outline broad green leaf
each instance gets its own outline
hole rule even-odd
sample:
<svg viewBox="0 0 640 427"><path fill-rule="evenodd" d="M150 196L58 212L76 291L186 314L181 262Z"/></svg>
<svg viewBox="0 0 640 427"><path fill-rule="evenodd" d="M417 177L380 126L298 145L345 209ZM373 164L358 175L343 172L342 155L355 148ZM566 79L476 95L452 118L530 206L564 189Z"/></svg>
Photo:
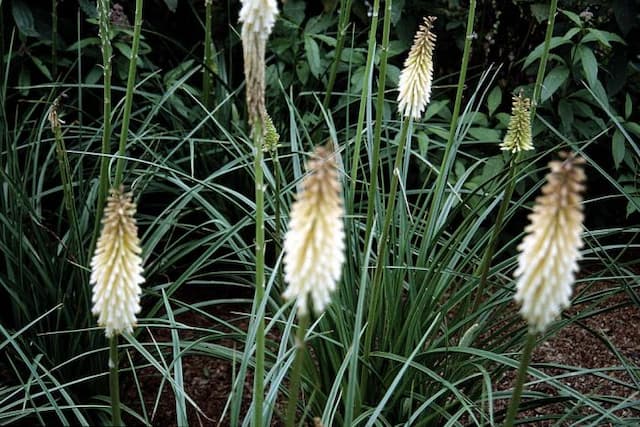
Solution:
<svg viewBox="0 0 640 427"><path fill-rule="evenodd" d="M489 115L492 116L496 110L500 105L502 101L502 91L500 87L496 85L489 94L487 100Z"/></svg>
<svg viewBox="0 0 640 427"><path fill-rule="evenodd" d="M600 103L604 105L608 105L608 96L603 86L600 82L600 81L597 80L592 83L594 84L590 85L591 90L592 88L593 93L599 101Z"/></svg>
<svg viewBox="0 0 640 427"><path fill-rule="evenodd" d="M549 6L545 3L534 3L530 5L531 13L538 23L541 23L547 20L549 15Z"/></svg>
<svg viewBox="0 0 640 427"><path fill-rule="evenodd" d="M568 11L569 10L559 10L560 12L566 16L577 25L582 28L582 21L580 17L576 13Z"/></svg>
<svg viewBox="0 0 640 427"><path fill-rule="evenodd" d="M387 76L386 85L392 87L397 87L401 70L396 66L390 64L388 65L387 66Z"/></svg>
<svg viewBox="0 0 640 427"><path fill-rule="evenodd" d="M562 85L569 77L569 69L564 66L558 66L550 71L548 75L544 78L541 94L541 103L542 103L551 97Z"/></svg>
<svg viewBox="0 0 640 427"><path fill-rule="evenodd" d="M640 124L633 122L627 122L622 126L628 131L632 133L637 137L640 138Z"/></svg>
<svg viewBox="0 0 640 427"><path fill-rule="evenodd" d="M627 93L625 96L625 119L628 119L630 116L632 112L632 107L633 107L631 98L629 94Z"/></svg>
<svg viewBox="0 0 640 427"><path fill-rule="evenodd" d="M128 59L130 59L132 51L131 50L131 46L125 43L117 42L113 44L122 54L124 56Z"/></svg>
<svg viewBox="0 0 640 427"><path fill-rule="evenodd" d="M445 100L435 100L429 104L422 120L427 120L432 117L436 115L448 121L451 117L451 112L448 107L449 101Z"/></svg>
<svg viewBox="0 0 640 427"><path fill-rule="evenodd" d="M309 76L309 66L307 62L299 62L296 67L296 74L298 78L302 84L306 84L308 82Z"/></svg>
<svg viewBox="0 0 640 427"><path fill-rule="evenodd" d="M469 134L479 141L486 142L496 142L501 141L502 134L500 131L488 128L482 127L473 127L469 129Z"/></svg>
<svg viewBox="0 0 640 427"><path fill-rule="evenodd" d="M84 83L89 85L96 84L98 83L103 76L103 70L98 67L99 66L94 66L87 74L85 78Z"/></svg>
<svg viewBox="0 0 640 427"><path fill-rule="evenodd" d="M507 128L510 120L510 114L503 112L501 112L496 114L495 118L500 122L500 124L503 128Z"/></svg>
<svg viewBox="0 0 640 427"><path fill-rule="evenodd" d="M527 57L523 65L523 69L525 69L535 61L539 59L542 55L544 48L544 42L535 48ZM550 50L562 45L570 43L570 39L567 39L565 35L561 37L552 37L550 43Z"/></svg>
<svg viewBox="0 0 640 427"><path fill-rule="evenodd" d="M92 18L96 18L98 14L97 12L96 3L95 1L85 0L79 0L79 3L80 7L84 13L88 16Z"/></svg>
<svg viewBox="0 0 640 427"><path fill-rule="evenodd" d="M304 37L304 41L306 56L309 66L311 73L317 78L319 77L322 71L321 66L320 54L318 44L311 36L307 35Z"/></svg>
<svg viewBox="0 0 640 427"><path fill-rule="evenodd" d="M306 2L299 0L289 0L283 4L283 15L287 17L292 20L295 24L300 25L305 18L305 14Z"/></svg>
<svg viewBox="0 0 640 427"><path fill-rule="evenodd" d="M569 40L572 38L582 30L580 28L572 27L565 33L564 38L568 40Z"/></svg>
<svg viewBox="0 0 640 427"><path fill-rule="evenodd" d="M54 80L49 70L45 64L37 56L31 55L30 56L34 64L50 81Z"/></svg>
<svg viewBox="0 0 640 427"><path fill-rule="evenodd" d="M616 42L626 44L624 40L619 36L617 34L592 28L590 28L587 35L582 38L581 42L584 43L592 41L598 41L608 47L612 47L611 46L610 42Z"/></svg>
<svg viewBox="0 0 640 427"><path fill-rule="evenodd" d="M65 50L70 51L75 51L79 49L83 49L87 47L88 46L100 46L100 39L97 37L89 37L80 40L74 43Z"/></svg>
<svg viewBox="0 0 640 427"><path fill-rule="evenodd" d="M396 56L400 54L404 54L409 48L405 42L398 40L393 40L389 42L389 45L387 54L389 58Z"/></svg>
<svg viewBox="0 0 640 427"><path fill-rule="evenodd" d="M305 33L310 33L315 35L324 33L334 22L332 15L325 15L323 14L310 18L305 27Z"/></svg>
<svg viewBox="0 0 640 427"><path fill-rule="evenodd" d="M337 42L335 38L321 34L315 34L312 36L320 40L328 45L332 47L335 47Z"/></svg>
<svg viewBox="0 0 640 427"><path fill-rule="evenodd" d="M168 8L171 12L175 12L177 7L177 4L178 0L164 0L165 3Z"/></svg>
<svg viewBox="0 0 640 427"><path fill-rule="evenodd" d="M626 149L625 146L625 139L623 134L617 129L614 133L612 140L612 154L615 166L617 168L619 167L624 158Z"/></svg>
<svg viewBox="0 0 640 427"><path fill-rule="evenodd" d="M399 21L401 17L405 4L405 0L397 0L392 3L391 10L391 22L395 27Z"/></svg>
<svg viewBox="0 0 640 427"><path fill-rule="evenodd" d="M593 87L598 78L597 79L598 69L598 64L594 54L591 49L584 45L579 45L577 51L581 61L583 70L588 83L590 87Z"/></svg>
<svg viewBox="0 0 640 427"><path fill-rule="evenodd" d="M35 28L33 15L30 8L21 0L14 0L12 3L12 14L17 27L22 34L26 36L37 37L39 35Z"/></svg>
<svg viewBox="0 0 640 427"><path fill-rule="evenodd" d="M18 84L20 89L20 93L25 96L28 92L28 88L31 84L31 76L29 68L25 67L20 72L18 78Z"/></svg>
<svg viewBox="0 0 640 427"><path fill-rule="evenodd" d="M566 99L567 98L562 98L558 104L558 112L564 131L569 130L573 124L574 120L574 112L573 103Z"/></svg>
<svg viewBox="0 0 640 427"><path fill-rule="evenodd" d="M429 138L427 134L422 132L416 135L417 141L418 139L418 144L419 152L421 156L425 157L427 153L429 145Z"/></svg>

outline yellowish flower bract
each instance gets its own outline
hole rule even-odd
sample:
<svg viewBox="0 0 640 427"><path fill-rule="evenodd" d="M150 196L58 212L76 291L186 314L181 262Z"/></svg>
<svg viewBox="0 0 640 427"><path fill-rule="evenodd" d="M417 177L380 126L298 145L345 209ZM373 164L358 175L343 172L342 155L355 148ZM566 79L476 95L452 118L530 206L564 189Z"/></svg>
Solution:
<svg viewBox="0 0 640 427"><path fill-rule="evenodd" d="M521 92L519 95L513 97L512 114L508 125L508 129L503 142L500 145L501 149L511 151L512 153L531 150L534 148L532 142L532 134L530 114L531 103L529 98L524 98Z"/></svg>
<svg viewBox="0 0 640 427"><path fill-rule="evenodd" d="M436 18L432 16L424 18L424 25L421 25L414 38L414 42L409 54L405 62L399 78L399 85L398 106L400 114L406 117L412 116L416 119L420 118L430 100L433 76L433 51L435 46L436 36L432 32L432 28Z"/></svg>
<svg viewBox="0 0 640 427"><path fill-rule="evenodd" d="M93 286L93 314L98 316L98 324L105 329L106 336L110 337L126 332L131 333L136 323L136 314L140 312L140 299L141 291L140 284L144 282L142 264L140 243L137 233L136 222L134 218L136 207L132 200L132 193L124 193L122 187L118 189L112 189L105 208L102 222L103 226L91 264L92 271L90 281Z"/></svg>
<svg viewBox="0 0 640 427"><path fill-rule="evenodd" d="M285 280L289 284L283 295L286 300L296 299L299 317L307 314L308 300L310 296L315 314L321 314L329 303L331 294L336 288L337 283L340 278L345 257L344 252L344 231L343 218L344 212L341 195L341 187L333 151L324 147L317 147L307 166L308 174L304 177L301 190L291 208L289 226L284 242L284 262Z"/></svg>
<svg viewBox="0 0 640 427"><path fill-rule="evenodd" d="M584 189L585 173L580 165L585 161L571 154L561 153L565 160L549 162L550 172L546 177L547 182L542 189L542 195L537 198L533 211L529 216L530 224L524 229L527 234L518 248L521 252L518 259L518 266L514 274L517 279L515 300L522 305L520 312L529 325L530 333L543 332L552 321L560 314L561 310L569 306L575 274L578 270L579 250L583 245L581 237L583 218L581 193Z"/></svg>
<svg viewBox="0 0 640 427"><path fill-rule="evenodd" d="M250 123L263 118L266 113L264 105L265 89L265 61L264 61L266 42L273 28L278 12L276 0L241 0L242 5L239 15L239 20L242 24L241 35L243 48L244 68L246 83L246 97Z"/></svg>
<svg viewBox="0 0 640 427"><path fill-rule="evenodd" d="M271 118L269 114L265 114L263 121L264 127L263 131L264 135L264 143L263 150L269 152L275 152L279 146L280 136L275 127Z"/></svg>

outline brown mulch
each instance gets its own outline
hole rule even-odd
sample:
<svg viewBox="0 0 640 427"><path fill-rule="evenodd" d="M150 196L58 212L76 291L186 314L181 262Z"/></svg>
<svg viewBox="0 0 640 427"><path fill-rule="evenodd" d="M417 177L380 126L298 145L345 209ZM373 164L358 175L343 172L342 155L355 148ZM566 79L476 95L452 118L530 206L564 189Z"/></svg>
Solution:
<svg viewBox="0 0 640 427"><path fill-rule="evenodd" d="M234 367L232 362L206 355L187 355L182 358L183 378L186 393L198 406L197 410L187 400L187 415L190 426L229 426L229 408L225 408L240 366L239 360ZM162 381L162 375L152 366L137 370L137 375L142 391L144 404L152 425L167 427L177 426L175 399L170 383ZM179 329L180 339L194 341L203 336L202 332L189 330L188 328L208 328L225 333L230 330L219 323L213 324L212 318L193 312L186 312L176 316L176 323L186 325L184 329ZM224 305L208 310L212 315L244 330L248 327L247 313L251 310L251 306L234 306ZM123 402L139 413L142 411L139 395L133 376L123 376L121 398ZM154 342L162 343L171 342L171 330L162 328L154 328L153 330L147 329L145 336L138 337L141 342ZM251 401L253 383L253 373L248 370L243 387L243 403L240 413L245 414ZM243 352L240 344L227 339L214 342ZM171 360L171 348L163 347L166 354L165 359ZM127 425L140 425L134 418L127 418ZM139 357L133 363L144 364L145 360ZM158 352L147 349L158 359ZM280 425L275 422L271 425Z"/></svg>
<svg viewBox="0 0 640 427"><path fill-rule="evenodd" d="M640 309L625 292L618 292L590 309L606 309L594 316L568 325L559 330L553 337L537 346L533 353L531 365L549 375L562 375L572 372L552 365L563 365L587 369L610 368L618 368L624 363L616 356L615 351L629 363L637 366L640 362ZM562 378L562 383L585 395L606 395L639 400L638 392L613 381L593 375L579 375ZM561 414L565 411L560 404L552 404L523 412L518 418L543 418L549 414ZM587 289L579 286L575 291L583 296L597 295L610 290L616 290L619 284L603 282L592 285ZM496 389L501 390L508 390L512 388L516 372L510 370L497 382ZM610 370L605 375L633 385L633 379L624 370ZM557 391L543 383L532 386L529 390L557 395ZM640 416L640 406L635 410L627 409L614 412L620 418ZM566 316L573 316L587 309L587 302L573 307L566 311ZM554 421L545 420L526 423L520 425L533 426L545 426L556 425ZM500 401L495 405L497 410L504 410L509 402ZM585 415L590 412L581 411L579 415ZM526 399L521 403L526 406ZM614 350L606 343L612 344Z"/></svg>
<svg viewBox="0 0 640 427"><path fill-rule="evenodd" d="M568 325L559 331L550 339L537 347L532 358L532 365L550 375L559 375L567 372L548 364L565 365L583 368L602 368L620 366L621 362L605 343L607 339L622 356L635 365L640 364L640 307L634 304L626 293L618 292L597 307L612 308L582 322ZM234 367L231 362L208 356L191 355L183 357L183 372L186 391L205 415L199 413L187 402L189 423L194 426L229 426L227 409L226 419L222 416L239 364ZM165 381L159 400L157 395L161 387L162 377L152 366L137 371L144 397L144 404L152 424L160 426L176 426L175 403L170 385ZM593 375L565 377L562 382L583 394L613 395L628 398L634 393L627 387ZM216 316L242 328L247 328L247 316L238 314L249 311L250 307L242 306L232 307L225 306L214 309ZM129 375L122 380L122 400L137 412L141 411L138 393L133 377ZM176 321L194 327L213 328L224 331L220 324L212 325L211 319L198 314L188 312L176 317ZM519 417L535 418L564 411L559 403L524 411ZM587 295L603 292L619 285L603 282L585 289L577 288L576 293L582 292ZM514 372L510 371L494 382L497 390L509 390L513 384ZM244 399L243 414L251 398L253 378L248 372L243 389ZM158 342L171 341L169 329L153 329L153 338ZM625 371L608 372L613 377L628 383L633 382ZM553 395L555 391L549 385L537 384L531 389ZM631 409L615 412L618 417L640 416L640 408L632 413ZM200 335L196 332L180 330L180 339L196 339ZM570 308L566 313L571 316L587 308L584 304ZM555 425L550 421L537 421L521 425L538 426ZM504 411L508 401L497 401L494 406L497 412ZM151 342L151 336L140 337L141 341ZM232 346L233 342L226 340L217 343ZM138 424L132 419L127 419L129 426ZM273 425L281 425L275 415Z"/></svg>

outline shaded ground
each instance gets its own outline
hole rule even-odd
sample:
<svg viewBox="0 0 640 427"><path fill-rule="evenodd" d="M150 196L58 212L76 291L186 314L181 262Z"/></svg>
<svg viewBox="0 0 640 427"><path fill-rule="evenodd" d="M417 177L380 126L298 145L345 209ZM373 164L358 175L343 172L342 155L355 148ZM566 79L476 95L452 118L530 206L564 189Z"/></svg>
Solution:
<svg viewBox="0 0 640 427"><path fill-rule="evenodd" d="M622 366L619 357L636 366L640 364L640 307L633 302L629 294L619 293L592 308L601 312L580 322L565 326L550 339L537 346L532 357L532 365L550 375L561 375L571 373L566 369L557 368L558 364L583 368L610 368ZM583 394L611 395L638 401L637 390L633 391L619 383L593 375L580 375L563 378L562 382ZM550 413L563 413L562 408L558 403L526 411L520 417L541 418ZM591 295L596 296L616 287L615 283L600 283L586 290L578 288L576 292L582 292L584 297ZM512 388L515 372L508 372L497 384L497 389L506 390ZM623 382L633 384L633 379L626 371L612 370L607 375ZM584 303L570 308L566 314L573 316L589 309L588 304ZM544 384L539 384L527 389L557 395L552 387ZM630 408L614 412L620 418L632 416ZM549 421L540 421L521 425L540 426L555 425ZM496 404L496 409L504 409L508 402L503 401ZM640 408L636 408L634 416L638 417ZM521 404L526 405L526 400Z"/></svg>
<svg viewBox="0 0 640 427"><path fill-rule="evenodd" d="M615 353L636 365L640 364L640 309L627 293L618 293L596 307L603 309L598 314L581 322L566 326L551 339L538 346L534 353L532 365L551 375L559 375L568 371L556 367L564 365L586 368L602 368L620 366L621 362ZM199 406L204 414L199 414L187 403L190 425L229 426L228 418L221 419L236 373L231 362L207 356L193 355L183 358L184 381L187 393ZM146 409L153 424L159 426L176 426L175 405L170 385L166 383L159 399L157 395L162 383L162 378L153 367L139 370L139 379ZM564 383L582 393L612 395L629 398L634 392L621 384L592 375L563 378ZM211 328L220 331L226 330L220 324L212 325L210 319L194 313L186 313L176 317L176 321L192 327ZM241 328L247 328L246 317L238 314L251 308L238 306L233 308L218 309L215 315ZM132 377L123 378L123 400L140 412L138 392ZM562 411L558 403L526 411L521 415L531 419ZM602 283L587 289L576 289L584 295L598 295L617 285L613 283ZM514 372L508 372L495 383L498 390L506 390L512 387ZM244 386L244 412L250 400L253 378L248 374ZM152 338L159 342L171 340L170 330L155 329ZM616 371L608 374L624 382L633 382L625 371ZM188 331L180 331L180 339L197 339L202 333ZM552 394L553 388L541 384L528 389ZM587 303L570 308L569 314L573 315L587 309ZM550 421L537 421L526 424L533 426L553 425ZM498 400L495 411L503 410L508 402ZM631 416L630 409L615 412L620 417ZM218 341L218 344L234 346L232 341ZM273 425L280 425L276 417ZM151 335L141 339L151 339Z"/></svg>

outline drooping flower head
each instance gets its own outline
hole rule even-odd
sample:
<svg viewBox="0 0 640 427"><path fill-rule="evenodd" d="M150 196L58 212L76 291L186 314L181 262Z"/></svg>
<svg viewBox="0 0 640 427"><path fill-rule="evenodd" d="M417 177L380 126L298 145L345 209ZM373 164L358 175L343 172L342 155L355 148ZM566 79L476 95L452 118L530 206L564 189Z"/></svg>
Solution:
<svg viewBox="0 0 640 427"><path fill-rule="evenodd" d="M257 120L261 120L266 114L264 105L265 89L265 61L264 61L266 42L273 28L278 12L276 0L241 0L242 6L239 15L239 20L242 24L241 35L243 50L247 105L249 113L249 120L251 124Z"/></svg>
<svg viewBox="0 0 640 427"><path fill-rule="evenodd" d="M322 313L330 301L330 296L340 278L345 257L344 252L344 229L342 217L344 213L341 196L341 187L336 163L334 159L335 154L329 149L324 147L317 147L307 165L308 174L303 178L301 190L291 208L289 228L285 236L284 247L284 260L285 280L289 284L283 295L285 299L297 299L298 316L303 316L307 314L309 295L316 314Z"/></svg>
<svg viewBox="0 0 640 427"><path fill-rule="evenodd" d="M399 78L399 85L398 106L400 114L406 117L412 116L416 119L420 118L430 100L433 76L433 52L435 45L436 37L432 30L436 18L432 16L424 18L424 25L421 25L414 38L414 42L409 54L405 62Z"/></svg>
<svg viewBox="0 0 640 427"><path fill-rule="evenodd" d="M578 270L579 250L583 244L581 237L583 218L581 193L584 189L585 173L580 165L585 161L571 154L561 153L565 161L553 161L549 163L550 171L546 178L547 182L542 189L542 195L537 198L533 211L529 216L531 223L524 229L527 234L518 248L521 252L518 259L518 267L513 275L517 278L517 291L514 299L522 305L520 312L528 323L531 332L542 332L560 314L561 310L569 306L575 274Z"/></svg>
<svg viewBox="0 0 640 427"><path fill-rule="evenodd" d="M501 149L511 151L512 153L534 149L532 142L532 134L530 114L531 103L529 98L525 98L521 93L513 97L512 114L508 125L508 129L503 142L500 145Z"/></svg>
<svg viewBox="0 0 640 427"><path fill-rule="evenodd" d="M140 312L140 299L141 291L140 284L144 282L142 264L140 243L137 234L137 228L134 216L136 207L132 200L132 193L124 193L122 187L118 189L112 189L105 208L102 222L103 226L91 264L92 271L90 280L93 287L93 314L98 316L98 324L105 328L105 333L108 338L126 332L131 333L136 323L136 314Z"/></svg>

